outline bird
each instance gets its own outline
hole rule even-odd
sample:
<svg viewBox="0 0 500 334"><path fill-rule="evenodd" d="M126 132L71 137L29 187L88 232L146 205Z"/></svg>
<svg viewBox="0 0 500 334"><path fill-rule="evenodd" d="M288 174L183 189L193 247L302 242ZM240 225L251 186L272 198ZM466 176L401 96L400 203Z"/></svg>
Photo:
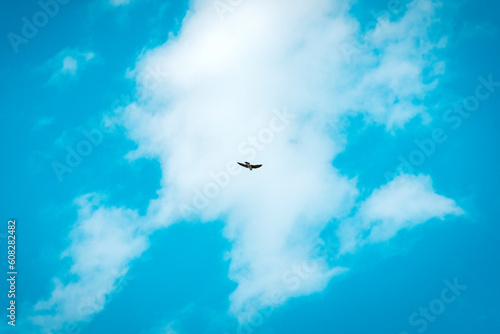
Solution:
<svg viewBox="0 0 500 334"><path fill-rule="evenodd" d="M250 170L259 168L263 165L261 164L257 165L253 165L248 162L243 163L237 162L237 163L243 167L248 168L249 168Z"/></svg>

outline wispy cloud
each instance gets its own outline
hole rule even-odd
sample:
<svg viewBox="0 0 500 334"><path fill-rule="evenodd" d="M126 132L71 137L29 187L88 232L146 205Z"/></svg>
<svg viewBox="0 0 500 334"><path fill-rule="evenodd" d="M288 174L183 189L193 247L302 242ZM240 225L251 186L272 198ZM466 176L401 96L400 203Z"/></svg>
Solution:
<svg viewBox="0 0 500 334"><path fill-rule="evenodd" d="M42 66L44 70L51 73L48 84L66 83L69 79L76 77L87 65L91 61L95 58L95 53L91 51L81 51L74 49L66 48L50 59Z"/></svg>
<svg viewBox="0 0 500 334"><path fill-rule="evenodd" d="M36 304L34 308L36 314L31 317L33 323L42 327L46 333L57 332L69 324L76 323L87 320L95 314L101 311L111 298L111 293L121 285L123 278L127 273L131 261L139 256L148 246L148 238L139 230L140 220L136 212L132 210L102 206L98 195L93 194L79 197L75 202L79 208L78 213L78 219L70 235L71 244L62 256L71 258L72 265L67 276L54 278L54 288L49 298Z"/></svg>
<svg viewBox="0 0 500 334"><path fill-rule="evenodd" d="M113 6L121 6L130 4L133 0L109 0L109 3Z"/></svg>
<svg viewBox="0 0 500 334"><path fill-rule="evenodd" d="M412 227L434 218L444 219L445 215L460 215L465 212L456 205L454 201L443 196L436 194L429 176L420 175L416 176L410 175L400 175L390 182L373 191L371 195L361 204L359 209L352 219L347 219L341 223L338 232L340 244L340 253L353 252L356 248L365 244L385 241L393 237L399 230Z"/></svg>
<svg viewBox="0 0 500 334"><path fill-rule="evenodd" d="M52 124L53 123L55 118L53 117L46 116L39 118L35 123L32 129L32 133L34 131L37 131L46 127Z"/></svg>
<svg viewBox="0 0 500 334"><path fill-rule="evenodd" d="M498 28L493 24L487 21L480 22L476 22L466 21L462 26L461 30L460 35L468 38L487 37L495 37L499 32Z"/></svg>
<svg viewBox="0 0 500 334"><path fill-rule="evenodd" d="M179 332L173 328L175 324L174 320L168 323L168 324L157 327L154 328L148 331L148 334L179 334Z"/></svg>

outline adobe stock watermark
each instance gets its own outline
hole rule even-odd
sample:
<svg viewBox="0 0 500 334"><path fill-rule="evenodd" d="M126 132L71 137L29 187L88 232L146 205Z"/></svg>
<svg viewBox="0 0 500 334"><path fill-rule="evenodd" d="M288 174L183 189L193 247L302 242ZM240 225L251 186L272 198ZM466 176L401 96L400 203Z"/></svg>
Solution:
<svg viewBox="0 0 500 334"><path fill-rule="evenodd" d="M225 20L227 15L234 12L245 0L215 0L211 3L217 15L221 21Z"/></svg>
<svg viewBox="0 0 500 334"><path fill-rule="evenodd" d="M315 243L313 249L314 249L313 258L301 262L293 265L287 270L282 273L281 278L282 286L273 290L266 299L261 302L261 305L253 304L252 310L246 319L240 319L240 324L235 332L238 334L251 334L264 324L267 318L271 317L277 307L283 303L286 295L298 290L304 283L320 270L322 263L336 255L337 247L330 237L325 241L319 237Z"/></svg>
<svg viewBox="0 0 500 334"><path fill-rule="evenodd" d="M479 83L476 87L473 94L469 95L460 103L455 105L451 108L447 109L443 114L443 121L450 126L451 130L456 131L462 126L464 120L469 118L473 113L479 109L481 102L489 99L500 85L500 81L494 81L490 73L487 78L480 76L478 78ZM407 173L414 174L417 167L422 166L429 157L434 154L438 146L446 142L449 137L446 130L442 128L434 128L430 133L427 138L420 139L415 139L414 142L417 148L404 156L399 154L399 163L396 173L386 172L385 177L387 181L391 180L401 171Z"/></svg>
<svg viewBox="0 0 500 334"><path fill-rule="evenodd" d="M370 40L376 37L383 29L387 29L390 22L390 17L400 14L406 6L405 1L395 0L389 0L386 7L387 9L379 12L371 11L369 12L374 19L366 23L363 31L365 31L365 35L357 39L341 42L339 46L342 53L347 64L351 63L353 56L359 54L363 51L369 48L369 44ZM376 29L378 25L382 29Z"/></svg>
<svg viewBox="0 0 500 334"><path fill-rule="evenodd" d="M54 172L59 182L63 182L63 176L68 173L70 173L82 163L85 157L88 157L94 150L97 147L103 142L104 134L109 132L103 123L100 128L96 128L89 131L84 129L81 132L85 139L80 140L76 145L72 147L68 145L65 147L66 153L65 159L63 162L53 161L51 165Z"/></svg>
<svg viewBox="0 0 500 334"><path fill-rule="evenodd" d="M112 291L104 289L84 300L79 303L78 310L82 319L86 318L88 316L92 317L85 320L89 323L94 315L102 310L106 303L110 303L114 295L119 294L135 277L128 276L126 272L119 272L116 270L112 270L112 279L115 283L116 288ZM79 323L67 323L64 327L63 334L78 334L82 332L81 328L79 327Z"/></svg>
<svg viewBox="0 0 500 334"><path fill-rule="evenodd" d="M419 307L417 311L411 314L408 319L409 323L417 333L423 333L428 328L429 324L437 320L440 315L444 312L449 305L456 301L456 300L467 288L467 286L459 284L458 278L454 278L453 283L446 279L443 281L445 286L441 291L439 298L431 300L426 307ZM407 331L401 331L400 334L411 334Z"/></svg>
<svg viewBox="0 0 500 334"><path fill-rule="evenodd" d="M157 66L153 67L149 66L144 69L144 72L142 82L143 86L146 91L151 91L166 80L170 76L170 72L165 70L161 66Z"/></svg>
<svg viewBox="0 0 500 334"><path fill-rule="evenodd" d="M11 31L6 36L16 54L19 52L19 48L21 44L27 44L38 34L39 30L43 28L47 25L51 18L53 18L59 13L60 5L68 4L72 0L41 0L37 2L40 10L36 12L29 18L24 15L21 19L20 35Z"/></svg>
<svg viewBox="0 0 500 334"><path fill-rule="evenodd" d="M229 186L232 178L240 174L242 169L235 161L231 161L226 164L224 171L212 172L209 175L212 181L208 182L200 189L196 189L190 204L180 204L178 208L182 216L187 217L194 214L197 211L201 211L209 205L210 201L217 197L222 191ZM274 108L273 113L267 127L262 128L256 135L250 136L238 145L238 152L245 160L250 161L254 159L259 151L263 151L274 139L277 134L285 130L285 128L296 115L290 113L285 109L279 110Z"/></svg>

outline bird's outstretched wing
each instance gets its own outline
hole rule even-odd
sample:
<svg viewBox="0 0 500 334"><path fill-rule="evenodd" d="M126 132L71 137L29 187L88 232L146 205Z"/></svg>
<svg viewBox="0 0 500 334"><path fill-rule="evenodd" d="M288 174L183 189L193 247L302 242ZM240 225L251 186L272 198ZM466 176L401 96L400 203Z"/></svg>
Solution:
<svg viewBox="0 0 500 334"><path fill-rule="evenodd" d="M236 162L241 166L247 168L248 168L247 165L243 164L239 162Z"/></svg>
<svg viewBox="0 0 500 334"><path fill-rule="evenodd" d="M259 168L263 165L261 164L257 165L252 165L252 168L257 169L255 168Z"/></svg>

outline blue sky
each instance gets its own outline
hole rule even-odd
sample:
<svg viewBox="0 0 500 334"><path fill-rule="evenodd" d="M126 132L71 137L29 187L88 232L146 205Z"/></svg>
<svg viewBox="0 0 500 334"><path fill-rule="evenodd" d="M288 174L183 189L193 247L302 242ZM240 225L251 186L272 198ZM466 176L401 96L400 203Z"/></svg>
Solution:
<svg viewBox="0 0 500 334"><path fill-rule="evenodd" d="M31 37L23 26L43 9L35 0L4 3L0 22L2 29L0 123L3 136L2 191L2 220L17 219L17 328L0 321L1 333L139 333L144 334L225 333L497 333L500 328L498 253L500 249L498 120L500 88L498 2L374 1L217 1L167 2L156 0L96 1L59 3ZM235 169L234 161L263 162L263 168L253 171ZM2 305L9 303L3 292Z"/></svg>

